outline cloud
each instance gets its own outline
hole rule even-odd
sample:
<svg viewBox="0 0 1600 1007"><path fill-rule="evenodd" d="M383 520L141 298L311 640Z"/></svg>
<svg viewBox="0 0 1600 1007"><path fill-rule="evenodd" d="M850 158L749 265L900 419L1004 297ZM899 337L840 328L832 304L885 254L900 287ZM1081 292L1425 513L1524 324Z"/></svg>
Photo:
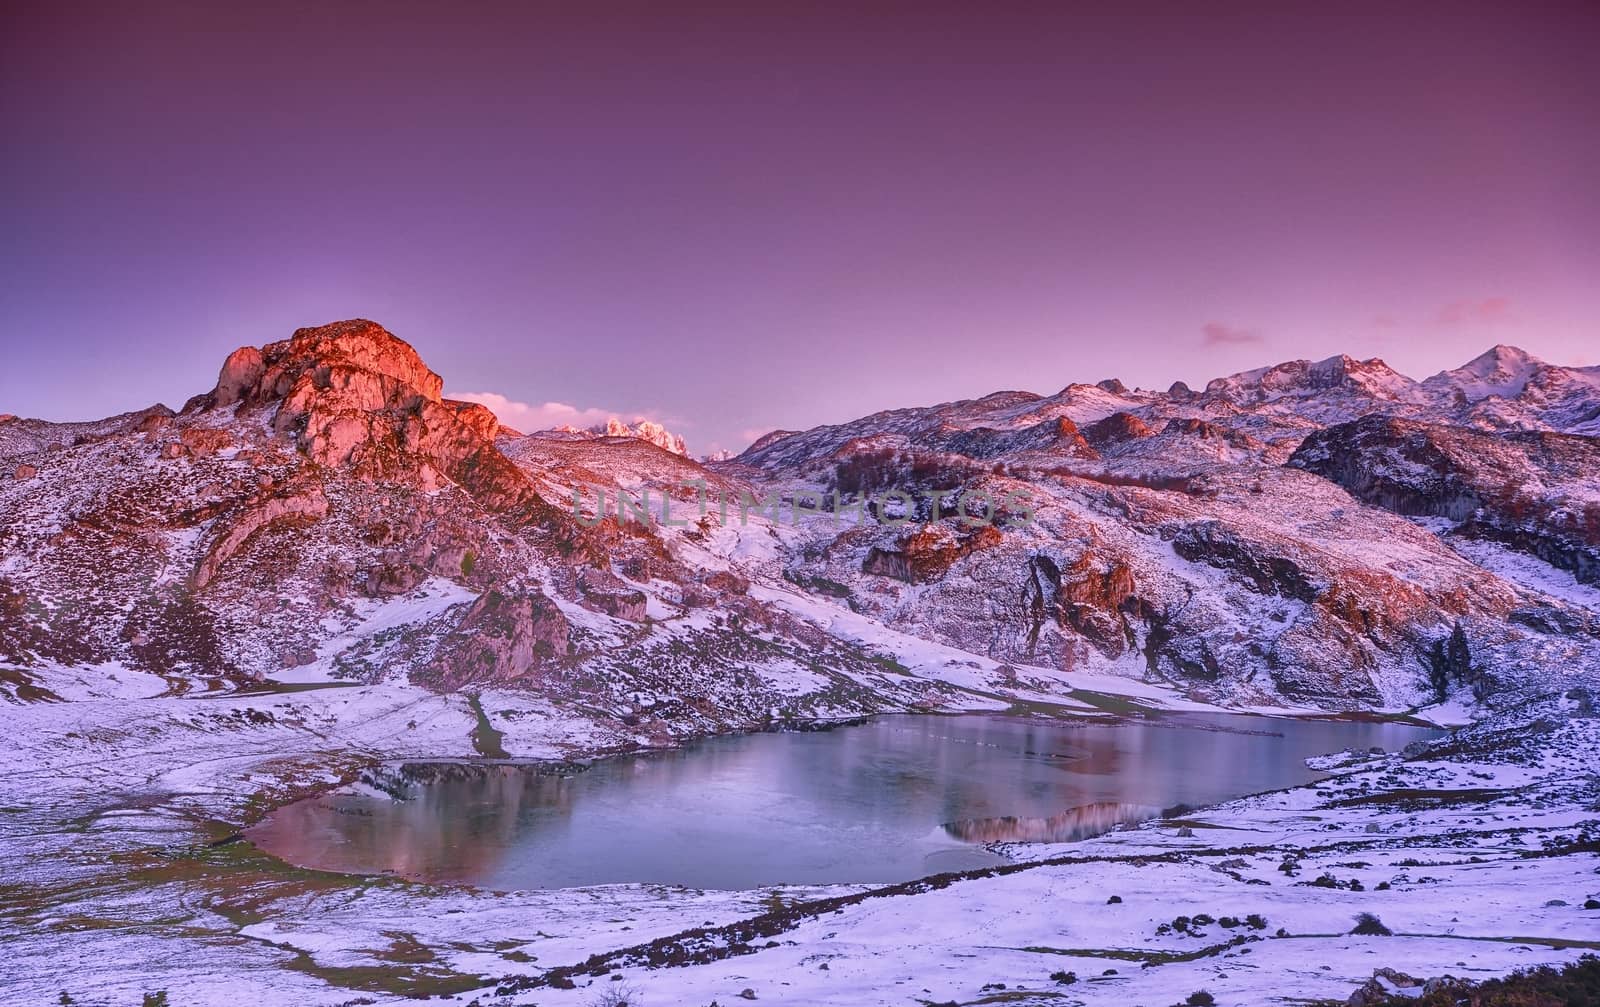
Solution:
<svg viewBox="0 0 1600 1007"><path fill-rule="evenodd" d="M604 424L608 419L629 416L631 422L652 417L644 413L626 414L617 411L598 408L584 408L561 402L549 402L533 404L513 400L501 394L490 392L451 392L449 398L477 403L488 407L503 424L525 433L565 425L581 428Z"/></svg>
<svg viewBox="0 0 1600 1007"><path fill-rule="evenodd" d="M1436 318L1436 323L1440 325L1453 325L1467 323L1481 323L1501 321L1510 316L1510 300L1504 297L1490 297L1477 300L1465 299L1452 302L1441 308Z"/></svg>
<svg viewBox="0 0 1600 1007"><path fill-rule="evenodd" d="M1219 322L1208 322L1201 327L1202 344L1207 347L1226 345L1254 344L1264 342L1263 337L1255 331L1232 327Z"/></svg>

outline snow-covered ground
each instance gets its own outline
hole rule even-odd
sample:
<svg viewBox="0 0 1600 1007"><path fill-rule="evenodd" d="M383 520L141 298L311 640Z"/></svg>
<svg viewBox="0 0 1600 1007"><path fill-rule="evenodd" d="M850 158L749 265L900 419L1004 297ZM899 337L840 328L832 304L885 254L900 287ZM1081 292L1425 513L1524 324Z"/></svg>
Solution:
<svg viewBox="0 0 1600 1007"><path fill-rule="evenodd" d="M474 756L471 702L399 684L314 687L259 695L163 696L162 680L105 670L118 679L97 696L64 669L41 673L37 684L71 699L9 708L13 755L0 774L0 851L6 858L2 1003L137 1003L144 994L166 989L171 1004L401 1003L436 994L449 1002L591 1005L625 989L635 1005L730 1004L746 997L788 1004L1174 1003L1203 988L1228 1005L1343 998L1378 967L1478 978L1600 947L1600 910L1582 908L1600 894L1596 764L1600 725L1583 690L1498 713L1424 753L1332 756L1317 765L1333 774L1314 786L1254 797L1070 844L1007 846L1010 867L877 889L855 886L722 893L641 884L509 893L314 873L277 862L231 836L270 807L310 790L346 782L377 759ZM518 693L485 693L481 703L514 754L563 759L631 744L625 728ZM1349 933L1356 913L1374 912L1396 935L1364 938Z"/></svg>

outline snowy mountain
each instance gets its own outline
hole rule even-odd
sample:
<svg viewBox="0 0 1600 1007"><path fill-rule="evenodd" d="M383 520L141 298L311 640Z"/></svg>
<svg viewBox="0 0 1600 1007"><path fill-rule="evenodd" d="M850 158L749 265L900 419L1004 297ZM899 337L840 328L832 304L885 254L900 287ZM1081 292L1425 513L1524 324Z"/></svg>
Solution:
<svg viewBox="0 0 1600 1007"><path fill-rule="evenodd" d="M1470 960L1473 977L1575 957L1592 944L1600 651L1600 460L1592 374L1501 351L1418 385L1375 361L1290 362L1163 393L1076 382L1049 396L1013 391L764 437L736 459L699 463L653 435L506 431L482 405L452 401L414 349L372 322L352 319L228 355L214 388L186 402L81 424L0 418L0 699L12 744L0 789L11 904L11 980L24 1001L226 1003L398 1002L614 1003L638 981L652 1003L1049 1003L1176 1003L1205 988L1227 1003L1379 997ZM825 726L876 713L994 711L1019 717L1039 773L1072 772L1081 755L1036 750L1033 717L1173 726L1218 707L1308 717L1344 710L1475 726L1395 752L1369 747L1313 758L1314 782L1198 808L1095 803L1022 818L1009 806L945 822L932 839L1000 844L1001 866L954 871L933 858L920 881L724 891L645 883L503 892L428 881L413 861L445 834L429 824L370 877L307 869L269 856L252 829L272 810L359 794L400 804L395 779L519 771L553 794L556 821L585 811L563 777L606 755L643 781L678 768L652 751L722 732ZM1213 757L1170 773L1255 778L1247 767ZM1348 934L1353 915L1379 912L1396 937ZM1282 739L1285 720L1205 728ZM492 800L524 818L511 778Z"/></svg>
<svg viewBox="0 0 1600 1007"><path fill-rule="evenodd" d="M1469 425L1487 429L1544 429L1595 436L1600 434L1600 366L1580 368L1553 366L1515 347L1499 345L1457 369L1442 372L1423 382L1423 388L1439 408L1448 410Z"/></svg>
<svg viewBox="0 0 1600 1007"><path fill-rule="evenodd" d="M86 424L0 422L0 448L10 477L0 481L1 658L21 668L117 665L167 677L175 688L235 686L261 678L407 680L445 691L490 683L617 708L677 709L700 696L699 721L737 724L766 711L866 710L925 701L953 687L948 672L923 665L908 681L871 674L876 637L974 655L984 689L1006 688L1015 667L1034 669L1038 688L1085 671L1167 682L1194 697L1238 706L1288 702L1332 708L1414 705L1430 695L1429 655L1460 626L1485 677L1537 677L1596 653L1595 613L1539 576L1522 583L1505 563L1479 564L1486 548L1509 550L1581 584L1597 581L1595 439L1560 431L1592 423L1600 392L1590 371L1553 367L1505 347L1418 384L1374 360L1296 361L1216 379L1203 390L1134 391L1113 380L881 412L847 423L768 435L735 459L699 464L686 456L681 439L651 423L517 436L481 406L442 398L442 382L407 345L373 323L356 319L229 355L215 387L174 413L162 407ZM852 699L825 679L797 687L751 647L829 651ZM855 508L846 518L795 515L794 496ZM662 679L667 654L697 655L690 678ZM887 491L907 495L889 511L870 502Z"/></svg>
<svg viewBox="0 0 1600 1007"><path fill-rule="evenodd" d="M584 428L563 424L546 431L535 432L534 436L553 435L582 439L613 438L632 438L645 441L672 453L687 456L688 452L684 439L657 423L646 419L638 419L632 426L613 416L606 423Z"/></svg>

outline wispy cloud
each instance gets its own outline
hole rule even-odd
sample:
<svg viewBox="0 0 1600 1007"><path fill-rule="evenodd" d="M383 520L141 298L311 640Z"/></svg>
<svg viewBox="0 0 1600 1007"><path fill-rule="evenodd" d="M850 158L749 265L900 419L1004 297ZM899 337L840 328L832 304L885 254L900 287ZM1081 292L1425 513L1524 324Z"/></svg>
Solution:
<svg viewBox="0 0 1600 1007"><path fill-rule="evenodd" d="M1265 340L1258 332L1231 326L1218 322L1208 322L1201 327L1202 344L1207 347L1223 345L1236 345L1261 343Z"/></svg>
<svg viewBox="0 0 1600 1007"><path fill-rule="evenodd" d="M1436 323L1440 325L1452 325L1501 321L1509 317L1512 311L1509 298L1495 296L1479 299L1465 299L1452 302L1441 308L1436 318Z"/></svg>
<svg viewBox="0 0 1600 1007"><path fill-rule="evenodd" d="M529 403L513 400L499 393L487 392L451 392L449 398L481 404L490 409L503 424L523 432L542 430L564 425L585 428L606 423L609 419L617 418L635 422L641 419L656 419L651 414L640 412L634 413L590 407L586 408L560 402Z"/></svg>

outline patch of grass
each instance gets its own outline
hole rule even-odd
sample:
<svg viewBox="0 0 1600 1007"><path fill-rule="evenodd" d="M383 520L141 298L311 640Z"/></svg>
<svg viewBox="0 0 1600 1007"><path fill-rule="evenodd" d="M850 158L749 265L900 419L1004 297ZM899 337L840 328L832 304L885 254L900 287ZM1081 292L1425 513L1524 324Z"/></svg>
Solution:
<svg viewBox="0 0 1600 1007"><path fill-rule="evenodd" d="M1439 808L1462 804L1485 804L1511 795L1514 791L1497 788L1469 788L1456 790L1401 789L1348 798L1333 802L1328 806L1334 808L1345 808L1367 806L1398 806L1410 808Z"/></svg>
<svg viewBox="0 0 1600 1007"><path fill-rule="evenodd" d="M470 693L466 697L477 722L470 736L475 749L483 758L508 759L510 755L503 746L504 733L494 728L482 706L480 696L476 693Z"/></svg>

